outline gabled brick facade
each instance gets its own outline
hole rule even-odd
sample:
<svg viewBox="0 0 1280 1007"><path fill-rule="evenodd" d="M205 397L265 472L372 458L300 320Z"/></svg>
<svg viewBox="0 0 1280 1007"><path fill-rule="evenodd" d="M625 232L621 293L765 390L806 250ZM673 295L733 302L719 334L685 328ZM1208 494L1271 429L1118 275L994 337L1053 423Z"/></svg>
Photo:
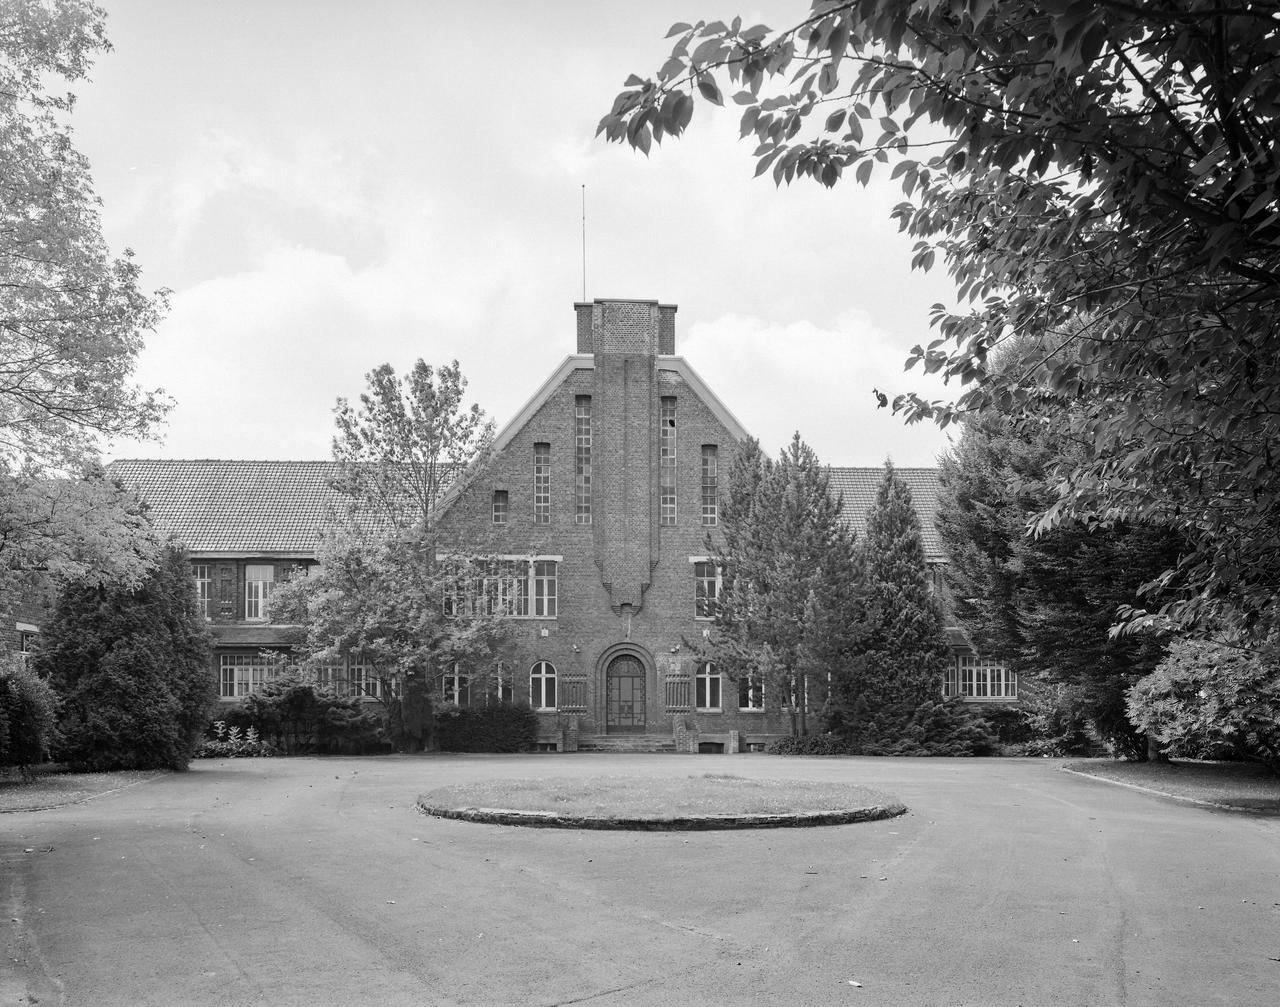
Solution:
<svg viewBox="0 0 1280 1007"><path fill-rule="evenodd" d="M769 738L790 732L789 715L777 704L701 666L691 650L709 625L704 602L717 583L707 557L719 535L717 498L746 431L675 349L675 307L653 301L610 301L577 304L576 354L567 357L500 433L484 463L466 474L442 504L437 523L443 550L500 559L508 577L517 579L520 657L508 680L514 698L538 707L543 744L564 748L636 744L693 750L711 745L729 751L763 746ZM314 563L317 531L334 496L332 462L118 461L111 474L138 488L159 527L186 543L205 589L225 699L241 694L255 684L255 654L287 643L289 628L272 625L256 601L265 589L250 580L283 580L292 567ZM1006 675L998 695L973 683L997 678L989 663L980 662L958 628L950 631L957 660L948 688L982 701L1013 699ZM861 533L882 469L831 468L833 489L843 494L845 519ZM945 562L936 532L937 476L932 469L902 469L921 516L929 562ZM446 678L445 697L465 698L465 682Z"/></svg>

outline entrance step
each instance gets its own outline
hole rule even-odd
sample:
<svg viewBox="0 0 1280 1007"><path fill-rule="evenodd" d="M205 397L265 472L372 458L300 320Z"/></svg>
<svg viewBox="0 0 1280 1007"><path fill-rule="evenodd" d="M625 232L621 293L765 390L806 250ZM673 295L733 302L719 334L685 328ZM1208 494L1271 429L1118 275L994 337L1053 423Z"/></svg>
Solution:
<svg viewBox="0 0 1280 1007"><path fill-rule="evenodd" d="M674 753L676 750L674 738L670 735L636 734L624 735L600 735L580 736L578 744L578 752L653 753Z"/></svg>

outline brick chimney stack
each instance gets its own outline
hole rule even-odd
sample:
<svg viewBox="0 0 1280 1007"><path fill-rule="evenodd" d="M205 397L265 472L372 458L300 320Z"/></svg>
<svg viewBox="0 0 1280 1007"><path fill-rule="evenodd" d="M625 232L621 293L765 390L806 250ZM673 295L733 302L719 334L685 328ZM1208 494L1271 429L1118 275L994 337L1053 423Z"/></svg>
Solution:
<svg viewBox="0 0 1280 1007"><path fill-rule="evenodd" d="M578 302L574 305L577 318L577 353L582 354L619 353L647 355L674 355L676 305L664 305L654 301L598 299L592 302Z"/></svg>

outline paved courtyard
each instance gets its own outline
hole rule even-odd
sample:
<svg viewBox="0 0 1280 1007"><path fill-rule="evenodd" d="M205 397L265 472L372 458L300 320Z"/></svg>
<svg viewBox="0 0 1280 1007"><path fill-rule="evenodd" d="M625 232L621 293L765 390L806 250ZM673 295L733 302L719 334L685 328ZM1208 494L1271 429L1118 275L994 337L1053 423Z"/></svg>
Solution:
<svg viewBox="0 0 1280 1007"><path fill-rule="evenodd" d="M71 808L0 816L0 875L8 929L0 977L0 1004L139 1005L663 1004L1074 1005L1275 1005L1280 997L1280 819L1207 810L1067 775L1049 760L780 759L762 756L544 756L409 757L199 762L189 774L166 777ZM799 830L693 833L612 833L521 829L424 818L412 807L417 793L449 782L507 776L627 774L680 775L713 771L801 779L847 779L888 790L911 806L907 816L875 823Z"/></svg>

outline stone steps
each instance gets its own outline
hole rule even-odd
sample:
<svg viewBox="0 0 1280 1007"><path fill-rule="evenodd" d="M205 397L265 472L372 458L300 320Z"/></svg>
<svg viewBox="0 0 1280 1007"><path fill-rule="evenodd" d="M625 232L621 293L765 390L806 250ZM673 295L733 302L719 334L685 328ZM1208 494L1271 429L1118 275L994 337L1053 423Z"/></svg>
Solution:
<svg viewBox="0 0 1280 1007"><path fill-rule="evenodd" d="M633 735L601 735L580 737L578 743L578 751L604 753L612 752L623 753L672 753L676 751L674 739L671 735Z"/></svg>

